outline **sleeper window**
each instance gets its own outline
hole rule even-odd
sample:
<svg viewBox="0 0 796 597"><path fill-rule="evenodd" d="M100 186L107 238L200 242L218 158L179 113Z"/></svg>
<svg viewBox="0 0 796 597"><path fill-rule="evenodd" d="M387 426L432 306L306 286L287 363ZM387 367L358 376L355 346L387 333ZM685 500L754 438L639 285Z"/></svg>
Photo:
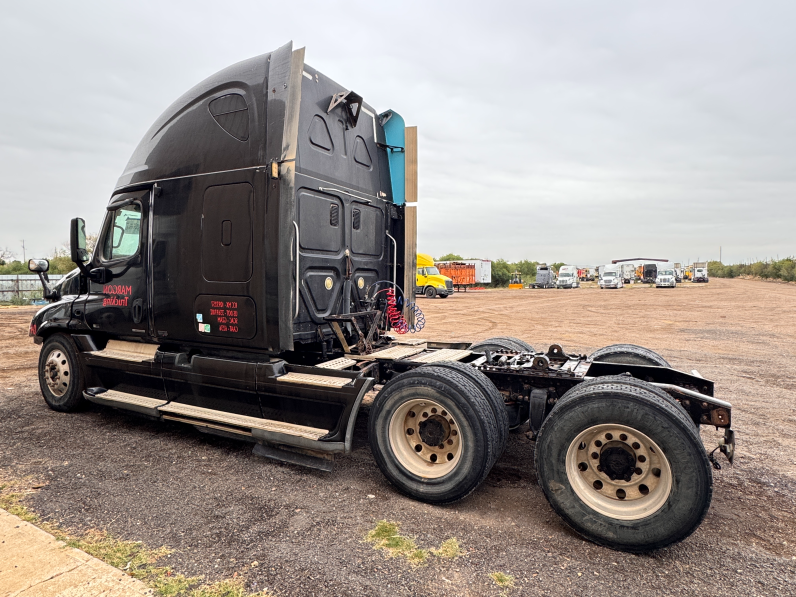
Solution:
<svg viewBox="0 0 796 597"><path fill-rule="evenodd" d="M110 215L110 227L105 233L102 255L105 261L111 261L125 258L135 255L139 249L141 230L141 206L137 204L131 204L113 211Z"/></svg>

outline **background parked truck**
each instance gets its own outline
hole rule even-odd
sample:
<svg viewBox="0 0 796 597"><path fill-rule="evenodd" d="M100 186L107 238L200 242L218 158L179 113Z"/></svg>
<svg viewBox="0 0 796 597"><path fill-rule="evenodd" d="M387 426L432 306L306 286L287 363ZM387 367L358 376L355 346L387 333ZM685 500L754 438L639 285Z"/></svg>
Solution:
<svg viewBox="0 0 796 597"><path fill-rule="evenodd" d="M709 282L708 272L707 267L707 262L695 262L693 265L693 282L701 282L705 283Z"/></svg>
<svg viewBox="0 0 796 597"><path fill-rule="evenodd" d="M540 264L537 266L536 281L531 286L534 288L555 288L555 272L546 264Z"/></svg>
<svg viewBox="0 0 796 597"><path fill-rule="evenodd" d="M422 294L429 298L433 298L437 296L445 298L453 293L453 282L449 277L442 275L434 263L433 259L430 255L417 253L417 257L416 294Z"/></svg>
<svg viewBox="0 0 796 597"><path fill-rule="evenodd" d="M556 286L558 288L576 288L580 287L577 267L572 265L563 265L559 270Z"/></svg>
<svg viewBox="0 0 796 597"><path fill-rule="evenodd" d="M654 263L644 263L642 271L642 282L651 284L655 283L657 276L657 265Z"/></svg>
<svg viewBox="0 0 796 597"><path fill-rule="evenodd" d="M629 284L634 280L635 276L635 266L631 263L623 263L621 266L621 273L624 283Z"/></svg>

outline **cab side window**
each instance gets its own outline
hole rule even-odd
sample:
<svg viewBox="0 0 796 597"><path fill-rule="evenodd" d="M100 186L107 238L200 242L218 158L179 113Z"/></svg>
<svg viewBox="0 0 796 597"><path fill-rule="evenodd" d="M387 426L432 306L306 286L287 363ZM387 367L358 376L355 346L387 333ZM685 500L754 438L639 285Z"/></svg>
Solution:
<svg viewBox="0 0 796 597"><path fill-rule="evenodd" d="M109 217L106 221L106 229L104 233L104 240L102 250L102 261L111 261L131 257L137 253L140 245L142 212L140 205L134 203L120 208L109 213Z"/></svg>

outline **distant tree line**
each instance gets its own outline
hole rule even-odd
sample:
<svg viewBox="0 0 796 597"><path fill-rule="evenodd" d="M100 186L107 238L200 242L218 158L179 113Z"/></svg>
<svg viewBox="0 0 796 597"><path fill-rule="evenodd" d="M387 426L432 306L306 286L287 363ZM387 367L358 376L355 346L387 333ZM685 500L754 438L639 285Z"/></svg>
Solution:
<svg viewBox="0 0 796 597"><path fill-rule="evenodd" d="M515 271L520 273L524 283L534 282L537 271L538 261L523 260L516 262L509 262L503 259L492 260L491 277L493 282L487 286L492 287L507 287ZM434 261L461 261L465 259L480 259L478 258L465 258L460 255L451 253L443 255L438 258L434 258ZM548 264L556 271L566 263L563 262Z"/></svg>
<svg viewBox="0 0 796 597"><path fill-rule="evenodd" d="M747 276L758 277L766 279L777 279L785 281L796 281L796 257L785 257L787 258L776 260L759 261L747 264L737 264L725 265L719 261L712 261L708 262L708 275L711 277L724 278L734 278L742 276Z"/></svg>
<svg viewBox="0 0 796 597"><path fill-rule="evenodd" d="M64 243L62 246L54 248L48 257L50 264L48 273L56 275L61 274L65 274L76 268L75 264L71 261L69 247L69 243ZM27 262L23 262L16 259L17 255L6 248L0 248L0 275L11 275L30 274ZM97 234L87 235L87 248L90 253L93 252L97 239Z"/></svg>

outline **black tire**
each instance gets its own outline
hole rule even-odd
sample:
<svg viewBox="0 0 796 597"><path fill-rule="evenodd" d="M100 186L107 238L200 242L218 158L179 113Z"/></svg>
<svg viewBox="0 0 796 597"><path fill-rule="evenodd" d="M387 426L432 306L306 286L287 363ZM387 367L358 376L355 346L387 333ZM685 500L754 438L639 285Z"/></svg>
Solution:
<svg viewBox="0 0 796 597"><path fill-rule="evenodd" d="M480 352L487 350L494 351L501 350L505 350L521 352L535 352L531 345L519 339L512 337L494 337L472 344L469 348L469 350Z"/></svg>
<svg viewBox="0 0 796 597"><path fill-rule="evenodd" d="M694 532L706 515L712 496L712 470L698 431L683 410L659 394L658 389L637 380L623 381L612 378L583 383L566 393L558 402L546 419L540 431L535 453L537 472L540 484L553 509L576 531L593 542L615 549L634 552L652 551L680 541ZM567 468L568 455L575 449L576 458L602 463L602 453L599 460L589 460L590 455L578 456L577 438L602 425L624 427L644 435L659 447L660 457L669 469L663 475L660 469L650 469L641 480L655 482L654 470L658 470L658 477L670 479L670 490L658 493L658 499L664 500L657 507L631 521L605 514L586 502L576 491L578 477L585 469L571 469L575 484L571 480ZM634 502L615 499L606 500L621 509ZM640 457L630 466L642 466Z"/></svg>
<svg viewBox="0 0 796 597"><path fill-rule="evenodd" d="M629 344L614 344L597 350L589 356L590 360L596 362L605 362L626 364L647 365L652 365L670 368L671 366L662 356L651 350L640 346Z"/></svg>
<svg viewBox="0 0 796 597"><path fill-rule="evenodd" d="M435 298L437 295L435 288L434 288L430 286L426 287L424 291L424 295L428 298Z"/></svg>
<svg viewBox="0 0 796 597"><path fill-rule="evenodd" d="M377 464L387 479L401 492L415 499L433 504L444 504L461 500L477 488L487 476L495 460L499 447L497 427L490 405L477 386L459 372L446 368L429 366L411 370L395 377L385 385L374 400L369 417L369 443ZM436 403L456 424L456 434L461 438L459 452L449 470L440 476L431 475L434 466L445 465L444 460L435 465L418 463L417 459L411 461L406 458L407 450L391 441L391 431L398 432L393 436L399 443L404 437L400 419L402 411L412 412L412 401L430 401ZM413 463L422 468L422 476L412 469ZM426 440L416 444L425 449ZM430 421L432 417L421 419L417 421ZM418 424L417 438L422 433Z"/></svg>
<svg viewBox="0 0 796 597"><path fill-rule="evenodd" d="M38 374L41 392L48 406L55 411L66 412L72 412L84 406L86 402L83 396L84 384L83 377L76 349L70 337L61 334L57 334L48 338L43 345L39 355Z"/></svg>
<svg viewBox="0 0 796 597"><path fill-rule="evenodd" d="M497 461L503 453L508 441L509 419L506 409L505 402L502 395L488 377L477 369L470 365L454 361L439 362L421 366L421 368L433 366L439 368L446 368L459 372L466 377L479 388L489 403L497 425L498 449L495 457Z"/></svg>
<svg viewBox="0 0 796 597"><path fill-rule="evenodd" d="M439 298L445 299L448 298L449 295L445 294L438 294Z"/></svg>

